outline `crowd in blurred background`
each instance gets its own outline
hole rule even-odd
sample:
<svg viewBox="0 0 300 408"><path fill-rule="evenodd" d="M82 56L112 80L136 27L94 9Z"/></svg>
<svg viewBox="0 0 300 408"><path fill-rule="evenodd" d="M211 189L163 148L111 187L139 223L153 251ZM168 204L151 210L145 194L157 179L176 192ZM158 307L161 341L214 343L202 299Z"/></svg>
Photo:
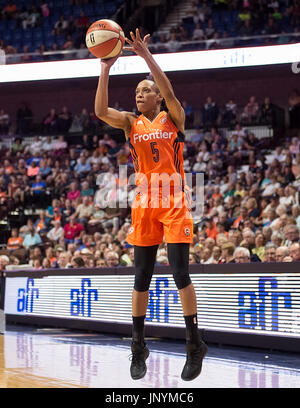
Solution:
<svg viewBox="0 0 300 408"><path fill-rule="evenodd" d="M2 246L0 261L1 269L11 265L26 264L35 269L44 268L132 266L133 262L133 249L126 241L126 235L130 225L130 206L121 209L116 200L116 207L104 206L97 202L97 193L107 186L112 176L117 186L119 181L119 165L126 165L130 176L134 171L128 143L119 142L112 136L111 128L102 126L101 136L93 132L89 120L80 122L82 135L80 140L66 137L74 124L74 116L67 116L68 108L56 117L55 129L51 128L51 112L42 120L46 135L29 137L16 136L10 146L1 150L0 182L0 218L2 223L8 223L0 233ZM266 147L264 140L257 137L254 131L247 130L247 126L234 122L230 136L226 135L222 129L209 123L191 130L184 146L184 170L194 175L204 173L205 190L203 215L194 218L194 242L190 250L190 263L271 262L281 262L300 261L300 193L300 123L294 123L288 136ZM290 111L296 110L296 116L299 120L300 95L295 91L291 97ZM168 263L166 245L161 244L157 256L157 264L164 265ZM17 113L16 122L20 132L30 131L30 121L23 123ZM246 115L246 107L242 110L240 118ZM263 113L258 104L257 116ZM7 131L7 126L1 122L2 130ZM249 103L257 102L250 96ZM22 118L32 117L28 112ZM194 187L193 200L197 193ZM85 110L85 118L90 118Z"/></svg>

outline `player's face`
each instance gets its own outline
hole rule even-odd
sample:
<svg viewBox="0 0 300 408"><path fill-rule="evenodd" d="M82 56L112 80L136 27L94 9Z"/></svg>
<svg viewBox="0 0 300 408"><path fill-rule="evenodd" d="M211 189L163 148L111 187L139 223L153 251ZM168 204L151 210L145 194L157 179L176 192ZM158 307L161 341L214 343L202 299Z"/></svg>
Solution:
<svg viewBox="0 0 300 408"><path fill-rule="evenodd" d="M139 111L143 113L149 111L156 109L161 103L162 99L160 94L152 81L144 80L139 83L136 89L135 95L136 99L136 104Z"/></svg>

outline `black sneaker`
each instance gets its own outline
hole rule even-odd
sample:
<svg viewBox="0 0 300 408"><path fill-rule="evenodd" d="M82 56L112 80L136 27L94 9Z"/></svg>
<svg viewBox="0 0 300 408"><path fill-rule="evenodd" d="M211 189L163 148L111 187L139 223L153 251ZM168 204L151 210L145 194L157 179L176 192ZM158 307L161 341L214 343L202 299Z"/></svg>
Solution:
<svg viewBox="0 0 300 408"><path fill-rule="evenodd" d="M202 362L207 352L207 348L206 344L202 341L200 345L194 344L186 344L187 357L186 362L181 375L182 380L190 381L196 378L201 372L202 366Z"/></svg>
<svg viewBox="0 0 300 408"><path fill-rule="evenodd" d="M145 344L132 343L131 346L132 354L132 358L131 362L130 371L132 379L136 380L144 377L147 371L147 367L145 363L145 362L149 355L149 350L146 346Z"/></svg>

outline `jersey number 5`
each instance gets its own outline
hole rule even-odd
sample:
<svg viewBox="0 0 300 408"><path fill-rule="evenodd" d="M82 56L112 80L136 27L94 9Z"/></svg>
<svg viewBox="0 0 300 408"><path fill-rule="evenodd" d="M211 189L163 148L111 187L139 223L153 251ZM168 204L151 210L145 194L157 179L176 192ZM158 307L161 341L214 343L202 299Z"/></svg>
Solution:
<svg viewBox="0 0 300 408"><path fill-rule="evenodd" d="M157 146L157 142L152 142L150 143L151 147L151 150L153 155L153 159L156 164L159 160L159 151L157 147L155 146Z"/></svg>

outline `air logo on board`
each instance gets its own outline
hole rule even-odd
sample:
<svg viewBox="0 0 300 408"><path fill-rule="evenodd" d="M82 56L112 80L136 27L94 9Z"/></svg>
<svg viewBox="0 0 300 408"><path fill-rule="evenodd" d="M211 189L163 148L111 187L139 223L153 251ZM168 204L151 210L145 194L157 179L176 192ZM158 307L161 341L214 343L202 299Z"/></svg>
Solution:
<svg viewBox="0 0 300 408"><path fill-rule="evenodd" d="M283 292L276 290L278 287L277 279L273 277L258 278L258 291L240 291L238 297L238 304L239 308L238 315L238 319L239 327L245 329L257 329L266 330L266 321L268 318L272 332L273 331L279 331L279 318L278 320L279 312L279 302L287 309L292 309L292 299L291 292ZM270 289L266 290L267 283L270 285Z"/></svg>
<svg viewBox="0 0 300 408"><path fill-rule="evenodd" d="M155 278L155 290L149 290L149 301L148 308L149 314L146 319L146 321L154 321L168 323L169 321L169 311L170 303L177 304L179 303L179 298L177 290L172 290L168 289L169 285L169 278L165 277Z"/></svg>
<svg viewBox="0 0 300 408"><path fill-rule="evenodd" d="M70 289L70 312L71 316L91 317L92 313L92 303L99 300L98 289L91 289L91 279L87 278L83 278L81 281L81 285L80 289Z"/></svg>
<svg viewBox="0 0 300 408"><path fill-rule="evenodd" d="M34 279L28 277L27 281L26 288L19 288L18 291L17 306L17 310L18 312L22 312L33 313L34 309L34 300L39 298L39 289L34 287L35 285Z"/></svg>

